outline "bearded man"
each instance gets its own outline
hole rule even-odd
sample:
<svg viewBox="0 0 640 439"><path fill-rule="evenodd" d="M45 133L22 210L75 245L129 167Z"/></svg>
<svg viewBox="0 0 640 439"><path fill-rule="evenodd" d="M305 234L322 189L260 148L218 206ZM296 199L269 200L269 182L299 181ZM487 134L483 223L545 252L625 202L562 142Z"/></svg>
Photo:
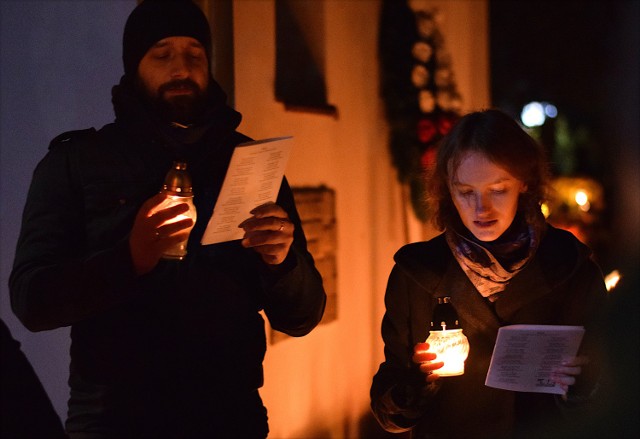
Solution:
<svg viewBox="0 0 640 439"><path fill-rule="evenodd" d="M311 257L287 180L283 179L277 202L255 208L239 226L244 229L244 239L211 245L200 244L235 146L250 139L236 131L242 116L226 104L226 96L211 75L211 44L209 24L202 11L190 1L145 0L132 11L125 25L123 43L124 76L111 92L116 121L101 128L67 132L55 138L35 171L23 215L23 222L10 281L11 301L14 312L29 330L38 331L71 326L70 398L66 430L70 438L151 438L232 437L265 438L268 433L267 415L258 391L263 383L262 363L267 346L261 310L265 312L273 328L298 337L310 332L321 320L326 298L320 276ZM198 221L165 222L187 211L186 204L158 210L166 195L159 193L165 176L175 159L186 163L191 176ZM188 235L187 254L183 260L164 260L161 254Z"/></svg>

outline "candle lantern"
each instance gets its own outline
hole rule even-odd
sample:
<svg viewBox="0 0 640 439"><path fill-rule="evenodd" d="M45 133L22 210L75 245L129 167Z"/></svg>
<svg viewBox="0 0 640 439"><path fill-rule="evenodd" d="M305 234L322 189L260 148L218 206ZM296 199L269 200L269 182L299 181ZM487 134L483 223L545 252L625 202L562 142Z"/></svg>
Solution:
<svg viewBox="0 0 640 439"><path fill-rule="evenodd" d="M187 169L187 163L180 161L175 161L165 177L165 181L161 192L167 194L167 198L157 207L156 211L174 206L183 203L187 203L190 209L186 212L168 220L164 224L176 222L187 218L191 218L194 225L197 217L196 210L193 201L193 194L192 181ZM163 255L163 259L175 259L180 260L184 258L187 252L186 248L188 239L188 234L185 239L167 250Z"/></svg>
<svg viewBox="0 0 640 439"><path fill-rule="evenodd" d="M469 352L469 345L468 340L459 324L457 313L450 302L450 297L437 297L438 302L435 308L431 324L429 335L426 341L429 345L429 351L436 353L437 357L435 361L440 361L444 362L443 367L433 372L443 377L462 375L464 372L464 364Z"/></svg>

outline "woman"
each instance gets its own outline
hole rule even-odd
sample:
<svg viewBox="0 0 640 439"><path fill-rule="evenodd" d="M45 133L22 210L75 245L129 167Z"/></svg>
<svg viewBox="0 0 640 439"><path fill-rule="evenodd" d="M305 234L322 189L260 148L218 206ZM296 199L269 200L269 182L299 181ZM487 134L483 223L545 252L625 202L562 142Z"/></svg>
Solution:
<svg viewBox="0 0 640 439"><path fill-rule="evenodd" d="M578 428L586 424L585 412L594 398L598 387L606 290L600 269L590 258L590 250L568 232L557 229L546 223L540 209L547 181L547 166L542 148L512 119L497 109L468 114L460 119L439 147L435 168L428 182L435 224L445 232L429 241L406 245L396 253L385 297L386 311L382 324L382 333L385 344L385 359L374 378L371 391L372 409L380 424L390 432L413 431L412 437L428 438L492 437L583 437L591 430ZM488 387L484 383L499 327L513 324L584 325L586 331L578 357L569 360L553 372L552 378L566 393L562 395L514 392ZM437 297L449 296L470 346L464 374L456 377L438 377L438 370L443 364L425 343Z"/></svg>

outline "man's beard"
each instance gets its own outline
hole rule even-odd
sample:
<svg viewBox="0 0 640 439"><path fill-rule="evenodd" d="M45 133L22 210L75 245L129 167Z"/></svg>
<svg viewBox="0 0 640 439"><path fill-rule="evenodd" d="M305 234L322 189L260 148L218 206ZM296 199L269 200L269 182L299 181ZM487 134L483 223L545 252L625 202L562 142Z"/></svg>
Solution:
<svg viewBox="0 0 640 439"><path fill-rule="evenodd" d="M146 100L162 120L169 122L176 122L183 125L189 125L195 122L199 116L203 113L206 105L206 91L201 90L195 82L189 79L180 79L171 81L160 86L157 92L154 96L149 96L148 93L144 93ZM164 98L165 92L175 89L185 89L190 90L193 94L173 96L169 98Z"/></svg>

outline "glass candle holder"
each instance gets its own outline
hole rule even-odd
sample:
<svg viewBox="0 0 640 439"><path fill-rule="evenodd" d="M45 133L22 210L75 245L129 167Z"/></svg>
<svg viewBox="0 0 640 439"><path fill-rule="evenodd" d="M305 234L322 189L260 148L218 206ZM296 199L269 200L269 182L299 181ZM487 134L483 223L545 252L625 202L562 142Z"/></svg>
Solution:
<svg viewBox="0 0 640 439"><path fill-rule="evenodd" d="M434 371L435 374L443 377L452 376L456 376L464 374L465 361L469 352L469 345L467 337L463 334L462 329L453 329L451 330L443 330L431 331L426 341L430 346L429 351L436 353L437 357L435 361L444 363L443 367Z"/></svg>
<svg viewBox="0 0 640 439"><path fill-rule="evenodd" d="M429 351L437 354L436 363L441 361L444 363L443 367L433 372L441 377L456 376L464 374L464 367L469 351L469 345L467 337L463 333L462 328L460 328L457 314L451 303L449 297L439 297L431 324L431 329L428 337L426 341L429 345Z"/></svg>
<svg viewBox="0 0 640 439"><path fill-rule="evenodd" d="M188 229L188 233L185 239L168 249L162 256L163 259L174 259L181 260L187 255L187 244L189 235L197 218L196 208L193 202L193 191L191 178L187 170L186 162L176 161L166 175L164 184L161 192L167 194L166 198L155 210L162 210L185 202L189 206L189 210L166 221L162 224L170 224L188 218L193 219L193 225Z"/></svg>
<svg viewBox="0 0 640 439"><path fill-rule="evenodd" d="M191 218L194 225L197 217L195 206L193 202L193 196L182 196L169 194L165 200L158 206L158 210L164 209L183 203L189 204L189 209L187 212L178 215L164 222L163 225L173 223L184 219ZM181 260L187 255L187 244L189 236L188 234L185 239L176 244L165 251L162 257L164 259L176 259ZM189 234L193 227L193 224L188 230Z"/></svg>

